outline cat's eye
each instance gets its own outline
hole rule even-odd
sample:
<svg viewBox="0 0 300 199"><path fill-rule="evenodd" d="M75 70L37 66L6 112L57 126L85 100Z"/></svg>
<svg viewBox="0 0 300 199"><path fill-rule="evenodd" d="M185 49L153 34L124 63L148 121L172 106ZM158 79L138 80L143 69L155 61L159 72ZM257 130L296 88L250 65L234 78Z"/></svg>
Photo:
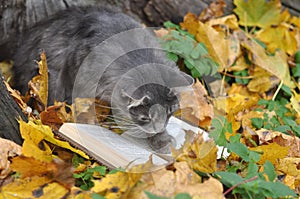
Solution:
<svg viewBox="0 0 300 199"><path fill-rule="evenodd" d="M139 119L140 121L145 122L150 122L150 118L146 116L140 116Z"/></svg>

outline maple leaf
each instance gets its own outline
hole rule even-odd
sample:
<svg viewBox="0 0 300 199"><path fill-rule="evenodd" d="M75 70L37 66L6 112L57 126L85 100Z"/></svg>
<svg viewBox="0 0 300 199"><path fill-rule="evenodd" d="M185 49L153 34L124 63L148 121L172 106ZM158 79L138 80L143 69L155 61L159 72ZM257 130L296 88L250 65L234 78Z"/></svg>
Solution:
<svg viewBox="0 0 300 199"><path fill-rule="evenodd" d="M208 129L209 126L214 115L213 108L212 104L211 104L207 98L208 95L206 90L199 80L196 80L195 84L193 86L193 97L191 97L191 93L189 92L183 92L181 95L180 100L181 118L203 128Z"/></svg>
<svg viewBox="0 0 300 199"><path fill-rule="evenodd" d="M280 19L280 9L281 7L280 0L267 1L263 0L253 0L249 1L241 0L234 0L234 4L236 5L234 12L238 15L239 19L239 24L243 26L256 26L264 28L269 26L278 24Z"/></svg>
<svg viewBox="0 0 300 199"><path fill-rule="evenodd" d="M46 162L51 162L53 158L52 151L49 146L44 140L45 140L56 145L70 150L78 154L87 159L89 159L87 155L81 151L72 147L68 142L62 141L55 138L50 127L45 125L39 124L35 124L34 122L30 121L27 123L21 120L20 122L19 120L20 126L20 130L22 137L24 140L22 148L22 154L28 157L33 157L38 160ZM44 147L41 150L40 146Z"/></svg>
<svg viewBox="0 0 300 199"><path fill-rule="evenodd" d="M180 149L176 150L177 149L172 149L172 154L174 158L178 161L184 161L188 163L190 167L194 169L202 172L211 173L215 171L216 171L217 148L213 140L204 141L203 136L200 134L194 134L193 132L187 131L185 141L183 145Z"/></svg>
<svg viewBox="0 0 300 199"><path fill-rule="evenodd" d="M12 141L1 138L0 139L0 175L0 179L4 179L9 173L10 171L10 167L9 169L10 163L9 158L16 156L21 154L21 147Z"/></svg>
<svg viewBox="0 0 300 199"><path fill-rule="evenodd" d="M48 95L48 69L46 59L46 55L43 51L40 56L41 60L41 61L38 62L39 70L39 74L36 76L32 78L33 79L29 81L28 85L30 89L29 94L30 92L31 97L33 97L37 102L37 107L39 111L40 111L44 110L47 105Z"/></svg>
<svg viewBox="0 0 300 199"><path fill-rule="evenodd" d="M238 36L241 42L241 45L247 49L251 52L251 61L255 64L259 66L277 77L281 80L282 80L285 85L291 88L295 87L294 83L291 80L290 76L289 67L287 63L287 56L284 52L280 51L277 51L274 56L270 56L266 54L265 49L256 42L254 41L242 31L238 31Z"/></svg>
<svg viewBox="0 0 300 199"><path fill-rule="evenodd" d="M280 24L277 26L273 26L263 29L256 33L257 34L256 38L260 40L266 44L269 51L273 53L274 52L278 49L280 49L284 51L290 55L292 55L296 52L297 48L297 44L296 35L297 31L292 29L288 26L285 24Z"/></svg>
<svg viewBox="0 0 300 199"><path fill-rule="evenodd" d="M213 18L222 16L224 13L224 7L226 7L226 4L224 0L218 0L214 1L206 8L202 11L199 17L199 20L203 22L205 22L212 19Z"/></svg>
<svg viewBox="0 0 300 199"><path fill-rule="evenodd" d="M58 130L61 125L65 122L72 122L74 121L72 113L72 111L71 111L68 113L67 114L66 108L72 109L71 108L73 107L67 106L65 102L56 102L55 100L54 105L47 107L44 111L40 113L40 118L42 123L49 126L55 130Z"/></svg>
<svg viewBox="0 0 300 199"><path fill-rule="evenodd" d="M179 193L187 193L194 198L224 198L223 193L223 188L221 183L217 180L213 178L210 178L202 183L201 177L196 174L189 166L186 162L177 162L173 165L175 170L168 170L164 168L147 173L142 176L141 181L130 193L129 198L138 199L146 199L148 198L144 191L146 190L149 192L161 197L172 197Z"/></svg>

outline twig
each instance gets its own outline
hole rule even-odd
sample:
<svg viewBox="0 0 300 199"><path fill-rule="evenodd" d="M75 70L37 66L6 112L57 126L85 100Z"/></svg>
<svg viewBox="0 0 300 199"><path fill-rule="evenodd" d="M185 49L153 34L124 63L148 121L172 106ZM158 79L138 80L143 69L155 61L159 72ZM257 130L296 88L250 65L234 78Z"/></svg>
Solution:
<svg viewBox="0 0 300 199"><path fill-rule="evenodd" d="M248 182L256 180L258 177L259 176L255 176L251 178L243 181L239 183L238 183L230 188L225 192L223 193L224 197L226 195L234 189L240 185Z"/></svg>

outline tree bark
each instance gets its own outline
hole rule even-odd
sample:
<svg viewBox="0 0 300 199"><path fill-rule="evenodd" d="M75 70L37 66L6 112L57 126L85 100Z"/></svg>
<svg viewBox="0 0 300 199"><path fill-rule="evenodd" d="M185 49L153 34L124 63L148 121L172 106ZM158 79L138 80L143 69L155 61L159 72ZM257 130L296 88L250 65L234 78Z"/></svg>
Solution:
<svg viewBox="0 0 300 199"><path fill-rule="evenodd" d="M6 86L5 86L3 78L0 78L0 137L8 139L13 141L18 144L22 144L22 139L19 130L19 124L17 120L17 119L21 119L25 121L27 121L26 117L25 116L18 105L15 102L7 90ZM1 77L2 77L1 71L0 73Z"/></svg>

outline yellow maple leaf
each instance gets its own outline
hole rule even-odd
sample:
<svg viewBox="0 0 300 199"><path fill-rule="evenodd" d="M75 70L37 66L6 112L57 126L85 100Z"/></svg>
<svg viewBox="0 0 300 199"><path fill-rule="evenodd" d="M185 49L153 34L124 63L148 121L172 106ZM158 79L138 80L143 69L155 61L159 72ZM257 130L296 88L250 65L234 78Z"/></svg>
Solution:
<svg viewBox="0 0 300 199"><path fill-rule="evenodd" d="M185 141L182 147L178 150L172 149L172 154L174 158L178 161L186 161L189 165L192 168L199 171L209 173L216 171L217 148L213 140L204 141L202 135L200 134L195 134L192 132L187 131Z"/></svg>
<svg viewBox="0 0 300 199"><path fill-rule="evenodd" d="M39 74L31 79L28 85L30 89L30 95L37 100L39 106L40 111L44 110L47 105L48 95L48 70L46 58L46 55L43 51L40 56L41 59L42 60L38 62L39 70Z"/></svg>
<svg viewBox="0 0 300 199"><path fill-rule="evenodd" d="M117 172L113 174L108 174L100 180L94 180L94 186L91 190L95 192L104 194L105 198L109 199L113 199L126 198L126 197L129 192L137 182L139 178L132 178L132 174L130 174L126 172ZM139 176L141 175L139 174L135 174Z"/></svg>
<svg viewBox="0 0 300 199"><path fill-rule="evenodd" d="M251 148L249 149L256 151L263 152L258 163L262 165L263 164L268 160L273 164L277 163L277 159L281 159L287 156L289 149L289 147L283 147L276 143L271 143L267 145L256 146L258 147Z"/></svg>
<svg viewBox="0 0 300 199"><path fill-rule="evenodd" d="M234 12L238 15L239 19L239 24L243 26L256 26L264 28L265 27L278 24L280 19L280 11L281 7L280 0L269 1L261 0L253 0L249 1L241 0L234 0L234 4L236 5Z"/></svg>
<svg viewBox="0 0 300 199"><path fill-rule="evenodd" d="M293 55L297 50L296 30L291 29L287 24L282 24L282 23L277 26L273 27L273 26L260 30L257 34L256 38L260 40L266 44L269 51L273 53L274 52L278 49L280 49L289 54L289 55Z"/></svg>
<svg viewBox="0 0 300 199"><path fill-rule="evenodd" d="M24 141L22 148L22 154L28 157L33 157L40 161L51 162L53 158L52 151L46 142L42 141L45 140L56 145L70 150L82 156L83 157L88 159L88 156L83 152L79 150L74 148L67 142L59 140L54 138L54 133L53 135L52 131L49 126L44 125L40 124L35 124L34 122L30 121L27 123L21 120L20 122L19 120L20 126L20 130L22 137ZM39 148L39 144L43 144L44 149L43 150Z"/></svg>
<svg viewBox="0 0 300 199"><path fill-rule="evenodd" d="M214 60L220 65L219 71L222 71L232 65L239 54L240 53L239 42L239 41L235 39L234 35L230 36L231 37L226 36L224 32L219 32L207 24L202 24L204 23L199 22L199 27L197 30L196 39L199 43L200 42L204 43L207 48L209 53ZM229 59L230 56L234 58Z"/></svg>
<svg viewBox="0 0 300 199"><path fill-rule="evenodd" d="M56 198L62 198L68 193L68 189L64 187L58 183L54 182L49 182L52 181L45 177L41 177L33 176L35 177L21 179L17 179L13 182L1 187L0 192L0 198L2 197L1 196L6 199L27 198L37 198L41 199Z"/></svg>
<svg viewBox="0 0 300 199"><path fill-rule="evenodd" d="M287 55L282 51L277 51L274 56L270 56L266 54L265 49L256 42L254 41L249 37L242 31L238 31L238 36L241 42L241 45L247 49L251 52L251 60L253 63L279 78L281 80L282 80L285 85L291 88L295 88L295 85L291 80L290 76L289 67L287 63Z"/></svg>

